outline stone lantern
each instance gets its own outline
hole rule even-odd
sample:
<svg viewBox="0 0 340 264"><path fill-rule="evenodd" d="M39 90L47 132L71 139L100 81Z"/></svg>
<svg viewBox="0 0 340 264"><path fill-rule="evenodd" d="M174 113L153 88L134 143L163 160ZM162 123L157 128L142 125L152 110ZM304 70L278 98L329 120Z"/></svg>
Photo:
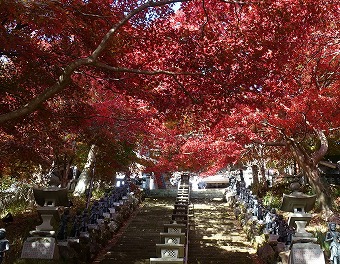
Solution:
<svg viewBox="0 0 340 264"><path fill-rule="evenodd" d="M38 205L37 210L41 216L43 223L36 227L36 231L52 231L54 234L52 223L53 219L54 220L58 221L60 218L58 210L58 206L68 206L69 204L68 195L67 197L68 192L66 188L51 187L41 189L35 188L33 190L35 200Z"/></svg>
<svg viewBox="0 0 340 264"><path fill-rule="evenodd" d="M319 245L315 243L317 239L313 237L312 233L308 233L305 229L313 216L308 212L312 210L315 204L316 199L316 195L308 195L303 193L299 191L300 184L296 182L291 184L292 193L288 195L286 194L283 195L283 200L281 208L282 211L290 212L288 223L289 226L295 228L295 233L292 238L292 244L291 249L289 253L288 264L324 264L325 262L323 252Z"/></svg>
<svg viewBox="0 0 340 264"><path fill-rule="evenodd" d="M30 234L31 236L27 238L23 244L23 250L22 248L21 258L36 259L59 259L59 253L52 224L54 220L58 221L60 217L58 209L59 206L68 206L69 204L68 195L67 197L68 191L64 188L60 188L53 186L46 188L33 188L34 197L38 206L37 209L42 219L42 224L36 226L36 230L31 231Z"/></svg>
<svg viewBox="0 0 340 264"><path fill-rule="evenodd" d="M289 216L288 225L291 227L295 228L296 231L293 237L293 241L298 241L307 239L309 242L311 238L313 241L312 234L308 233L305 229L313 216L307 212L311 211L315 204L316 199L316 195L307 195L301 192L295 191L291 195L283 194L283 200L281 208L282 211L291 212Z"/></svg>

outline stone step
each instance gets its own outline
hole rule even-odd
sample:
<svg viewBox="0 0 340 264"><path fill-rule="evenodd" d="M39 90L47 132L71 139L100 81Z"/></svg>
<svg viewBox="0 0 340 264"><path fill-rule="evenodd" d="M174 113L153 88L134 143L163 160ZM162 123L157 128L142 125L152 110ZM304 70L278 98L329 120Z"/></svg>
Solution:
<svg viewBox="0 0 340 264"><path fill-rule="evenodd" d="M227 207L226 203L223 202L223 192L216 190L200 191L192 200L194 204L194 213L190 222L193 223L189 232L189 245L188 264L222 264L226 263L237 264L254 264L252 256L255 252L248 242L239 224L235 219L232 208ZM160 243L160 232L163 232L163 225L170 222L172 212L175 198L147 198L136 216L127 227L125 231L117 241L111 244L109 249L105 255L98 261L93 263L110 264L108 263L123 264L150 264L150 258L156 257L156 244Z"/></svg>
<svg viewBox="0 0 340 264"><path fill-rule="evenodd" d="M163 198L157 199L151 198L147 198L144 203L136 217L132 220L124 233L115 244L112 245L106 254L98 263L107 264L105 263L130 264L139 264L150 263L150 257L156 257L156 244L160 242L160 232L163 232L163 224L170 222L174 203L174 198Z"/></svg>

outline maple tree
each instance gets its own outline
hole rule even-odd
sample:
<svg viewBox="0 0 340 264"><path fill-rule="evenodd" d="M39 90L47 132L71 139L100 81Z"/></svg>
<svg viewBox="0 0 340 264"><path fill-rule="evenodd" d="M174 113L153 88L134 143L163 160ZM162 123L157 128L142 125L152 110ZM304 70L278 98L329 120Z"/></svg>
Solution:
<svg viewBox="0 0 340 264"><path fill-rule="evenodd" d="M90 118L90 123L79 117L61 124L70 128L70 133L83 134L89 145L93 143L100 144L103 152L113 146L98 139L108 138L111 144L119 146L118 141L128 142L128 148L142 148L137 135L151 133L149 146L159 149L159 168L189 168L202 171L216 170L238 159L247 143L290 142L287 146L294 153L299 164L307 173L318 194L322 198L322 186L315 172L317 161L324 153L325 148L310 166L309 159L301 159L300 146L295 144L315 132L324 139L322 132L337 127L339 123L339 115L335 106L339 102L338 75L338 29L337 20L339 9L331 0L309 1L281 0L266 2L209 0L203 1L184 0L142 1L79 1L1 1L0 6L2 20L1 27L1 87L0 122L6 133L5 144L12 134L9 128L20 122L23 129L29 129L29 121L49 121L41 116L42 112L64 111L63 116L67 115L68 107ZM135 122L141 109L141 101L149 115L159 116L160 120L143 128ZM108 120L124 114L125 128L115 126L120 123ZM169 3L181 2L180 8L175 14ZM122 113L107 110L121 103ZM123 135L117 141L112 133L117 131ZM131 98L133 105L130 110L125 98ZM55 134L62 135L65 128L60 126ZM128 138L128 131L134 131L135 138ZM80 127L75 128L72 124L77 119ZM140 119L152 120L146 115ZM92 143L95 134L100 135ZM114 97L122 93L122 98Z"/></svg>
<svg viewBox="0 0 340 264"><path fill-rule="evenodd" d="M194 16L189 3L186 7L192 11L179 14L181 23L177 27L179 32L183 34L189 31L185 36L187 42L194 40L198 46L206 51L195 57L196 61L203 58L202 69L212 74L215 82L209 83L207 75L197 86L200 90L187 90L193 87L185 85L186 93L190 93L193 100L192 113L197 113L196 124L204 123L205 131L193 134L186 143L193 149L197 145L196 154L212 161L219 161L240 151L246 145L254 142L266 145L281 145L286 146L285 150L293 154L300 168L306 175L317 194L324 209L329 211L331 203L325 185L321 182L317 168L318 161L327 153L327 143L325 135L339 126L339 112L336 105L339 101L339 58L338 25L335 23L339 10L333 3L325 1L316 2L277 1L270 3L263 3L233 7L235 11L221 15L218 3L212 7L213 2L208 2L201 8L205 18L201 20ZM305 148L305 142L313 138L319 143L313 152ZM228 162L212 162L209 167L213 165L220 168ZM220 141L219 152L212 151ZM209 57L212 61L209 68L203 68L209 61ZM222 19L231 14L227 21ZM227 143L233 141L233 147ZM193 157L193 152L187 160Z"/></svg>
<svg viewBox="0 0 340 264"><path fill-rule="evenodd" d="M85 120L98 110L90 101L89 95L93 96L89 87L93 85L100 85L92 79L106 80L104 75L100 76L95 71L79 67L97 59L109 42L110 34L110 29L114 24L113 34L135 14L149 6L157 6L163 3L151 3L144 5L124 18L124 13L128 9L133 9L137 6L132 2L124 2L112 4L107 1L75 1L71 4L67 1L17 1L1 1L1 52L1 115L2 122L7 122L3 127L3 145L9 145L7 153L22 148L27 151L14 151L18 154L7 161L7 166L15 159L34 161L32 157L36 157L35 164L45 164L53 161L64 160L64 167L70 165L74 155L62 146L65 137L76 134L78 140L86 139L91 144L92 136L88 129L89 124ZM117 36L118 49L124 50L128 40L128 35ZM126 27L131 29L133 24L143 20L147 21L145 14ZM67 92L55 94L67 85ZM116 59L112 60L114 65L121 59L118 54ZM108 53L115 52L114 44ZM65 148L71 148L71 143ZM64 170L65 177L68 170ZM11 138L13 145L9 144ZM87 27L91 24L91 30ZM163 1L170 3L174 1Z"/></svg>

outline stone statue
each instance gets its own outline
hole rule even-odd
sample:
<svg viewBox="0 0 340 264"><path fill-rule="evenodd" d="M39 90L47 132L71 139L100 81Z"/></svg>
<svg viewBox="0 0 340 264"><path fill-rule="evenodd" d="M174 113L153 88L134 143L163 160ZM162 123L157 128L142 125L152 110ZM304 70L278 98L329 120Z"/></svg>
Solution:
<svg viewBox="0 0 340 264"><path fill-rule="evenodd" d="M58 241L59 240L65 240L67 237L67 229L70 216L69 213L70 213L68 209L65 209L65 210L62 216L60 221L59 228L57 236Z"/></svg>
<svg viewBox="0 0 340 264"><path fill-rule="evenodd" d="M83 232L87 232L88 230L87 226L88 224L89 218L88 220L88 215L86 211L87 210L84 210L82 215L81 217L80 230L78 231Z"/></svg>
<svg viewBox="0 0 340 264"><path fill-rule="evenodd" d="M279 237L278 240L279 242L283 242L287 245L290 245L292 241L293 230L291 230L287 222L284 220L283 215L278 215L276 220L278 228L278 233Z"/></svg>
<svg viewBox="0 0 340 264"><path fill-rule="evenodd" d="M331 254L330 259L331 263L335 264L339 264L340 262L340 258L339 260L340 254L340 233L336 231L336 223L332 222L330 223L329 224L329 230L326 234L326 236L325 241L330 243L330 250Z"/></svg>
<svg viewBox="0 0 340 264"><path fill-rule="evenodd" d="M236 195L239 196L240 196L241 190L240 182L238 181L237 180L235 187L236 191Z"/></svg>
<svg viewBox="0 0 340 264"><path fill-rule="evenodd" d="M109 210L107 210L107 206L105 201L102 197L98 203L99 204L98 211L98 219L102 219L104 218L103 213L105 213Z"/></svg>
<svg viewBox="0 0 340 264"><path fill-rule="evenodd" d="M236 188L236 178L233 176L231 176L229 180L229 184L232 190L235 190Z"/></svg>
<svg viewBox="0 0 340 264"><path fill-rule="evenodd" d="M258 201L257 208L255 212L258 219L259 220L263 220L264 216L263 210L264 211L261 201Z"/></svg>
<svg viewBox="0 0 340 264"><path fill-rule="evenodd" d="M99 219L100 211L99 205L98 201L95 201L91 209L90 220L90 224L97 224L97 219Z"/></svg>
<svg viewBox="0 0 340 264"><path fill-rule="evenodd" d="M82 218L83 218L82 214L80 210L79 209L74 217L74 219L73 224L70 233L70 237L74 237L78 238L80 235L80 231L82 222Z"/></svg>
<svg viewBox="0 0 340 264"><path fill-rule="evenodd" d="M267 232L271 234L275 234L277 233L276 226L276 212L275 208L273 208L269 211L268 211L265 217L266 228Z"/></svg>
<svg viewBox="0 0 340 264"><path fill-rule="evenodd" d="M104 213L105 213L109 212L110 204L109 194L107 193L106 192L103 198L104 206Z"/></svg>
<svg viewBox="0 0 340 264"><path fill-rule="evenodd" d="M6 238L6 230L2 228L0 228L0 263L2 263L5 254L6 253L4 252L9 250L9 242Z"/></svg>
<svg viewBox="0 0 340 264"><path fill-rule="evenodd" d="M258 212L259 213L258 211L259 207L259 203L257 199L256 200L256 196L253 200L252 207L252 212L253 216L256 216L259 221L259 217L257 216L259 216Z"/></svg>
<svg viewBox="0 0 340 264"><path fill-rule="evenodd" d="M249 202L250 196L251 194L249 189L245 189L244 194L244 201L247 205Z"/></svg>

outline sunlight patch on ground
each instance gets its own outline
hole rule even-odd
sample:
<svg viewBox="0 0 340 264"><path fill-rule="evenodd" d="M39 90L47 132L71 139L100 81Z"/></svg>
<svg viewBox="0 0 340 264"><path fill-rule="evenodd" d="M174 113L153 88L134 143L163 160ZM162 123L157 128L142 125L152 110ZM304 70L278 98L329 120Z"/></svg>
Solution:
<svg viewBox="0 0 340 264"><path fill-rule="evenodd" d="M210 236L203 236L203 239L209 239L220 240L224 240L226 238L225 234L221 233L217 233L219 234L214 234Z"/></svg>
<svg viewBox="0 0 340 264"><path fill-rule="evenodd" d="M238 232L232 232L228 235L235 236L240 236L240 233Z"/></svg>
<svg viewBox="0 0 340 264"><path fill-rule="evenodd" d="M217 229L213 228L206 228L206 231L211 232L213 232Z"/></svg>
<svg viewBox="0 0 340 264"><path fill-rule="evenodd" d="M169 202L160 202L156 199L148 199L149 201L147 202L149 202L148 206L151 207L155 208L159 207L160 208L165 208L163 207L173 209L173 203L172 199L169 199Z"/></svg>
<svg viewBox="0 0 340 264"><path fill-rule="evenodd" d="M207 204L194 204L194 210L215 210L211 208L211 205Z"/></svg>
<svg viewBox="0 0 340 264"><path fill-rule="evenodd" d="M240 252L244 253L246 252L250 254L255 254L256 252L256 250L248 247L232 246L222 246L224 245L220 246L220 248L226 251L235 252Z"/></svg>

